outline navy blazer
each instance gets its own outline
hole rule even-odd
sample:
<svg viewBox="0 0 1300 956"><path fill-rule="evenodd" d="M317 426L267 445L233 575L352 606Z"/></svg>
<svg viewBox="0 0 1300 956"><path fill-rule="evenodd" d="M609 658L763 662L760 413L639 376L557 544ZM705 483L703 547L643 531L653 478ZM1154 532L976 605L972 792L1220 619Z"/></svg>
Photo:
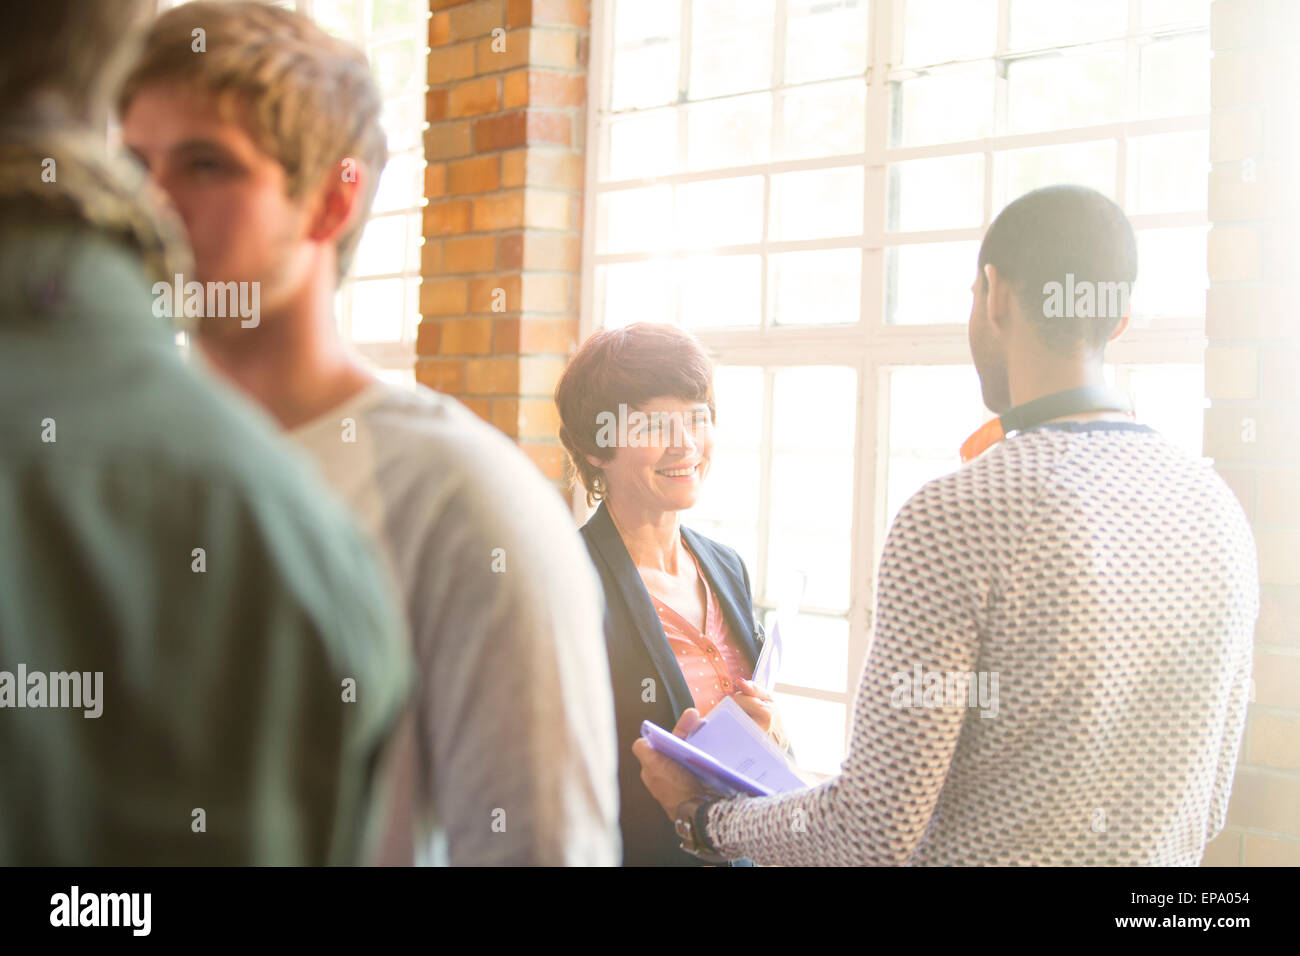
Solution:
<svg viewBox="0 0 1300 956"><path fill-rule="evenodd" d="M605 631L616 709L620 798L620 819L624 865L690 866L703 864L701 860L682 851L671 821L640 779L640 764L631 749L639 735L642 721L649 720L670 731L694 702L649 595L603 501L581 532L602 582L606 602ZM685 545L695 557L752 672L764 638L762 627L753 621L751 589L745 565L735 550L683 527L679 530Z"/></svg>

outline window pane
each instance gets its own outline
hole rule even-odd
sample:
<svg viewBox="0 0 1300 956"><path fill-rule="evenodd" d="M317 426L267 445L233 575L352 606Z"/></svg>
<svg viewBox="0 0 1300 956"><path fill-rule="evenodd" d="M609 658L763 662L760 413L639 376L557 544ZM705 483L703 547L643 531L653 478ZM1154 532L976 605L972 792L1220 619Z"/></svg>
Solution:
<svg viewBox="0 0 1300 956"><path fill-rule="evenodd" d="M673 287L670 264L662 259L648 262L626 263L596 267L596 296L600 304L602 324L607 327L620 327L637 322L674 323Z"/></svg>
<svg viewBox="0 0 1300 956"><path fill-rule="evenodd" d="M847 610L850 590L851 527L857 394L857 375L852 368L828 366L783 368L775 371L773 386L773 463L767 584L766 594L778 593L781 583L797 572L807 576L804 605Z"/></svg>
<svg viewBox="0 0 1300 956"><path fill-rule="evenodd" d="M1128 1L1121 0L1011 0L1009 43L1013 49L1031 49L1122 37L1127 31Z"/></svg>
<svg viewBox="0 0 1300 956"><path fill-rule="evenodd" d="M762 240L763 219L763 177L753 176L742 178L715 180L679 185L676 191L676 218L675 236L680 247L695 249L758 242Z"/></svg>
<svg viewBox="0 0 1300 956"><path fill-rule="evenodd" d="M356 34L356 12L357 0L316 0L312 7L312 18L326 31L350 41Z"/></svg>
<svg viewBox="0 0 1300 956"><path fill-rule="evenodd" d="M408 226L406 216L387 216L370 220L364 229L355 260L354 274L359 276L393 274L404 271L407 260L406 249Z"/></svg>
<svg viewBox="0 0 1300 956"><path fill-rule="evenodd" d="M1141 0L1142 11L1141 24L1143 30L1171 24L1208 25L1210 21L1210 10L1211 0Z"/></svg>
<svg viewBox="0 0 1300 956"><path fill-rule="evenodd" d="M689 108L687 119L687 152L689 169L698 170L767 162L770 154L771 126L771 93L764 93L695 105Z"/></svg>
<svg viewBox="0 0 1300 956"><path fill-rule="evenodd" d="M891 145L897 147L961 141L986 137L993 133L994 77L992 63L975 66L925 72L919 76L891 84Z"/></svg>
<svg viewBox="0 0 1300 956"><path fill-rule="evenodd" d="M978 377L973 366L920 366L889 370L890 411L889 418L889 454L887 488L887 522L892 523L902 505L926 482L956 470L960 465L960 445L985 421L993 416L983 405Z"/></svg>
<svg viewBox="0 0 1300 956"><path fill-rule="evenodd" d="M691 62L688 96L693 100L746 91L769 88L771 79L775 0L745 0L744 4L730 0L692 0Z"/></svg>
<svg viewBox="0 0 1300 956"><path fill-rule="evenodd" d="M714 429L715 447L713 461L698 503L685 521L686 525L737 549L746 564L757 599L761 599L761 583L757 578L757 531L759 512L758 500L764 380L762 368L748 366L720 366L715 369L714 386L717 415Z"/></svg>
<svg viewBox="0 0 1300 956"><path fill-rule="evenodd" d="M802 83L815 80L864 73L867 65L868 35L868 0L787 0L786 42L784 74L786 84Z"/></svg>
<svg viewBox="0 0 1300 956"><path fill-rule="evenodd" d="M1009 111L1011 131L1018 133L1049 129L1097 125L1122 120L1124 114L1122 97L1124 70L1123 48L1105 47L1033 57L1015 61L1008 65Z"/></svg>
<svg viewBox="0 0 1300 956"><path fill-rule="evenodd" d="M837 692L847 691L848 619L809 614L798 614L783 626L782 635L783 652L778 677L778 683ZM765 615L765 626L769 634L776 620L776 613L770 612Z"/></svg>
<svg viewBox="0 0 1300 956"><path fill-rule="evenodd" d="M424 47L425 39L421 36L404 38L374 46L370 49L369 58L380 89L385 97L422 90L426 84Z"/></svg>
<svg viewBox="0 0 1300 956"><path fill-rule="evenodd" d="M641 0L617 0L614 16L614 54L612 61L610 108L615 110L664 104L676 101L678 97L678 67L680 16L679 0L658 0L654 3L646 3Z"/></svg>
<svg viewBox="0 0 1300 956"><path fill-rule="evenodd" d="M1154 428L1173 444L1195 457L1201 457L1204 413L1209 401L1205 398L1204 371L1201 365L1170 365L1129 366L1129 391L1133 398L1135 415L1138 421Z"/></svg>
<svg viewBox="0 0 1300 956"><path fill-rule="evenodd" d="M416 25L423 27L428 9L428 0L372 0L372 11L370 27L372 31L384 31ZM315 0L312 9L315 14L322 6L321 0ZM349 0L347 7L353 7L356 0Z"/></svg>
<svg viewBox="0 0 1300 956"><path fill-rule="evenodd" d="M795 240L857 235L862 232L863 202L863 169L859 166L787 173L773 176L771 181L772 207L770 238L777 240Z"/></svg>
<svg viewBox="0 0 1300 956"><path fill-rule="evenodd" d="M784 693L776 693L776 703L789 734L791 745L798 757L799 770L832 775L838 772L845 755L845 731L846 705Z"/></svg>
<svg viewBox="0 0 1300 956"><path fill-rule="evenodd" d="M421 155L411 153L392 156L385 166L378 185L372 209L376 212L418 207L423 196L424 161Z"/></svg>
<svg viewBox="0 0 1300 956"><path fill-rule="evenodd" d="M677 117L672 110L658 110L613 121L607 129L606 169L605 180L637 179L670 174L676 170Z"/></svg>
<svg viewBox="0 0 1300 956"><path fill-rule="evenodd" d="M1209 285L1207 259L1207 227L1202 227L1138 230L1138 277L1134 287L1132 306L1134 316L1149 317L1204 317L1206 291Z"/></svg>
<svg viewBox="0 0 1300 956"><path fill-rule="evenodd" d="M768 277L771 304L770 313L773 325L818 325L851 324L858 322L860 315L860 278L862 254L858 248L785 253L769 256Z"/></svg>
<svg viewBox="0 0 1300 956"><path fill-rule="evenodd" d="M426 122L425 105L425 94L420 93L384 101L381 117L381 124L387 136L389 151L396 152L423 147L423 128Z"/></svg>
<svg viewBox="0 0 1300 956"><path fill-rule="evenodd" d="M1210 96L1210 50L1208 33L1152 42L1142 46L1140 57L1141 84L1140 111L1143 118L1173 115L1186 115L1208 112Z"/></svg>
<svg viewBox="0 0 1300 956"><path fill-rule="evenodd" d="M949 0L906 0L904 31L904 64L918 66L990 56L994 53L997 25L997 0L965 0L957 4Z"/></svg>
<svg viewBox="0 0 1300 956"><path fill-rule="evenodd" d="M971 154L958 156L919 160L891 165L889 172L889 201L887 205L887 228L891 231L916 231L980 226L983 218L983 154Z"/></svg>
<svg viewBox="0 0 1300 956"><path fill-rule="evenodd" d="M824 84L784 93L781 140L778 146L779 158L788 159L829 156L863 152L865 145L865 116L866 86L860 79L845 83Z"/></svg>
<svg viewBox="0 0 1300 956"><path fill-rule="evenodd" d="M978 241L931 243L895 247L886 250L886 322L894 324L968 323L972 301L971 285L977 274Z"/></svg>
<svg viewBox="0 0 1300 956"><path fill-rule="evenodd" d="M351 290L352 302L351 316L352 322L352 340L359 342L396 342L402 340L404 320L403 293L403 280L358 281L354 283Z"/></svg>
<svg viewBox="0 0 1300 956"><path fill-rule="evenodd" d="M1207 131L1191 132L1145 136L1131 139L1128 144L1128 211L1132 213L1156 213L1204 210L1208 203L1209 150L1209 135Z"/></svg>
<svg viewBox="0 0 1300 956"><path fill-rule="evenodd" d="M761 263L759 255L745 256L694 257L679 262L681 324L687 328L757 326L761 318Z"/></svg>
<svg viewBox="0 0 1300 956"><path fill-rule="evenodd" d="M613 253L668 249L672 239L672 189L666 185L638 189L632 189L600 194L597 205L598 232L601 253Z"/></svg>
<svg viewBox="0 0 1300 956"><path fill-rule="evenodd" d="M999 211L1010 202L1034 189L1057 184L1076 184L1090 187L1114 199L1117 159L1117 147L1113 139L1099 142L1007 151L995 155L995 209Z"/></svg>

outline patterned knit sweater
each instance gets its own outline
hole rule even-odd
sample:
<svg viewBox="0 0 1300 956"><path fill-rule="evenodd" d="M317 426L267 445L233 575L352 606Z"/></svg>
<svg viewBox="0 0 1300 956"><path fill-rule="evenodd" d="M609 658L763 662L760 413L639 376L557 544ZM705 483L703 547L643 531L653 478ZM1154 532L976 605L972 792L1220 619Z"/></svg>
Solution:
<svg viewBox="0 0 1300 956"><path fill-rule="evenodd" d="M1196 865L1208 840L1221 830L1245 720L1259 592L1254 541L1236 497L1210 467L1179 452L1152 429L1125 421L1042 425L1002 442L959 471L926 484L901 510L889 533L879 569L874 638L857 691L849 752L839 775L811 789L768 798L738 798L713 804L704 823L711 842L728 855L776 865Z"/></svg>

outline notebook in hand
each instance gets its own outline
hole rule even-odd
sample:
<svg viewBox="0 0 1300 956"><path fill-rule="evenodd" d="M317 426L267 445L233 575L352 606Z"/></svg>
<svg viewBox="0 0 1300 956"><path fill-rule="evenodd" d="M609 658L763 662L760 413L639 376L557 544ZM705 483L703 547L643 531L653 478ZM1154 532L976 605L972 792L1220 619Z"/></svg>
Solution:
<svg viewBox="0 0 1300 956"><path fill-rule="evenodd" d="M766 796L806 787L807 783L795 772L785 755L731 697L727 697L711 711L684 740L648 721L642 723L642 734L654 749L686 767L712 789L726 796L743 795Z"/></svg>

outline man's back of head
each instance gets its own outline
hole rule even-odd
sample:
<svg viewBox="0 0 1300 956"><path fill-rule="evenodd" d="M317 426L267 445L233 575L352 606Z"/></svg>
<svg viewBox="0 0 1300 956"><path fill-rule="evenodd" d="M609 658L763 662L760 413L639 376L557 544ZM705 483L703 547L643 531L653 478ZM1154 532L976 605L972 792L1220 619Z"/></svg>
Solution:
<svg viewBox="0 0 1300 956"><path fill-rule="evenodd" d="M362 857L373 765L406 691L402 630L374 555L342 510L280 445L265 421L224 389L189 370L173 344L171 326L155 312L150 283L180 247L123 172L106 157L102 135L89 126L131 35L129 24L148 4L55 2L16 9L19 23L1 42L0 86L15 105L0 116L0 442L0 614L0 862L34 864L216 863L351 863Z"/></svg>

